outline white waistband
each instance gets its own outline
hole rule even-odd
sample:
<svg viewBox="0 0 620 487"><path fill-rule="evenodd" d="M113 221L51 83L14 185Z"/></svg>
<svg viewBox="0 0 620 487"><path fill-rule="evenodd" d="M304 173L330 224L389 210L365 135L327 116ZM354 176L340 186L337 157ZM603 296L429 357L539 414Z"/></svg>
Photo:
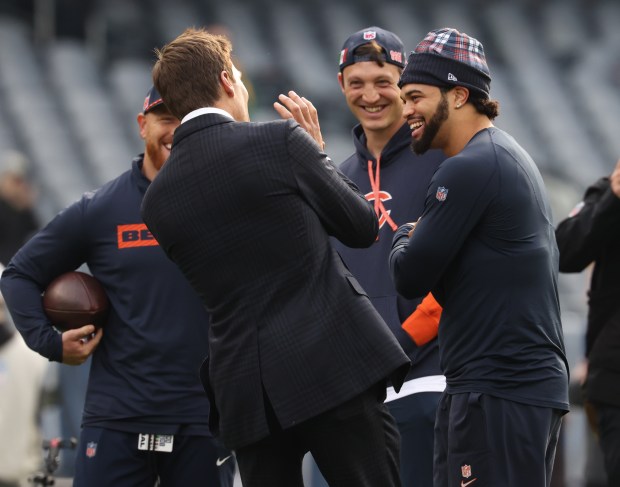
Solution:
<svg viewBox="0 0 620 487"><path fill-rule="evenodd" d="M412 394L423 392L443 392L446 386L446 378L442 375L436 375L434 376L428 376L415 379L405 382L399 392L397 394L393 387L389 386L387 389L387 394L385 402L388 402L405 397Z"/></svg>

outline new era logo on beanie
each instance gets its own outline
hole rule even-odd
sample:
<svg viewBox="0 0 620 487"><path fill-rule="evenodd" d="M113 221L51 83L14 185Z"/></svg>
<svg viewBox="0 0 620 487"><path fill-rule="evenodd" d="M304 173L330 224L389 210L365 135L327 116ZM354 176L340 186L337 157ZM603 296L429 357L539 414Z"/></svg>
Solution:
<svg viewBox="0 0 620 487"><path fill-rule="evenodd" d="M399 86L411 83L427 84L441 87L456 86L466 86L474 96L489 98L491 78L482 44L478 40L452 28L443 28L429 32L410 55L406 67L401 76Z"/></svg>
<svg viewBox="0 0 620 487"><path fill-rule="evenodd" d="M143 113L145 114L152 110L159 105L163 104L163 101L160 95L153 85L148 91L143 104Z"/></svg>
<svg viewBox="0 0 620 487"><path fill-rule="evenodd" d="M355 56L355 50L359 47L374 41L383 49L385 56L385 62L404 68L406 57L403 44L399 37L393 33L378 27L373 26L359 31L351 35L344 43L340 55L339 66L340 72L347 66L359 62L373 60L366 56Z"/></svg>

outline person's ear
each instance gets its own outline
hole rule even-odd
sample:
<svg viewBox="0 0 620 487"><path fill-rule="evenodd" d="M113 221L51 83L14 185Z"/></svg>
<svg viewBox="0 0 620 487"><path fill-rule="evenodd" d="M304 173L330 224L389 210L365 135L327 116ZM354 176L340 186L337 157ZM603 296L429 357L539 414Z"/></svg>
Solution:
<svg viewBox="0 0 620 487"><path fill-rule="evenodd" d="M344 93L344 80L342 72L340 72L342 71L338 72L337 78L341 89Z"/></svg>
<svg viewBox="0 0 620 487"><path fill-rule="evenodd" d="M460 86L456 86L453 91L454 91L454 103L455 108L459 108L463 106L467 101L469 97L469 92L468 88Z"/></svg>
<svg viewBox="0 0 620 487"><path fill-rule="evenodd" d="M137 116L137 121L139 128L139 133L141 138L145 140L145 135L146 117L144 113L140 112Z"/></svg>
<svg viewBox="0 0 620 487"><path fill-rule="evenodd" d="M235 93L234 88L234 84L228 71L223 70L220 75L220 83L224 91L229 97L233 97Z"/></svg>

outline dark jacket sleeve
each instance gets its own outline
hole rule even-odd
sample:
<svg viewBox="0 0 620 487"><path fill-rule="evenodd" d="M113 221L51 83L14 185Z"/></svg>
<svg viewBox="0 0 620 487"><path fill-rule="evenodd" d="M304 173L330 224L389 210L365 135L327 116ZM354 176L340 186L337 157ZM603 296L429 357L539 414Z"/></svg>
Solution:
<svg viewBox="0 0 620 487"><path fill-rule="evenodd" d="M605 244L607 237L620 232L620 199L612 192L608 178L601 178L586 190L583 201L578 204L568 217L559 223L556 229L556 237L560 254L560 272L580 272L597 259L597 255Z"/></svg>
<svg viewBox="0 0 620 487"><path fill-rule="evenodd" d="M336 238L345 245L356 248L373 245L378 233L378 220L373 207L360 192L356 185L343 174L326 154L320 151L319 147L303 128L296 124L289 133L287 143L289 155L295 163L294 168L297 184L302 196L313 209L322 223L328 234Z"/></svg>
<svg viewBox="0 0 620 487"><path fill-rule="evenodd" d="M8 309L17 328L30 348L51 361L62 362L62 339L60 333L54 329L45 314L42 304L42 293L49 283L58 275L76 269L86 260L82 248L82 235L87 231L82 224L80 201L63 211L23 246L10 261L2 275L0 287Z"/></svg>

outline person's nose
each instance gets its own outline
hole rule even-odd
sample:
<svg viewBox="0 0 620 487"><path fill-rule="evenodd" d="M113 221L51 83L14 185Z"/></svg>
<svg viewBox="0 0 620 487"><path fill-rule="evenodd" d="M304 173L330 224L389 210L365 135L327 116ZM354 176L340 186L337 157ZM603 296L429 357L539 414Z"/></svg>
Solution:
<svg viewBox="0 0 620 487"><path fill-rule="evenodd" d="M363 97L364 101L370 104L375 103L380 99L380 95L378 91L375 87L371 85L366 85L363 92Z"/></svg>
<svg viewBox="0 0 620 487"><path fill-rule="evenodd" d="M415 111L412 103L404 103L403 110L403 118L406 119L414 115Z"/></svg>

